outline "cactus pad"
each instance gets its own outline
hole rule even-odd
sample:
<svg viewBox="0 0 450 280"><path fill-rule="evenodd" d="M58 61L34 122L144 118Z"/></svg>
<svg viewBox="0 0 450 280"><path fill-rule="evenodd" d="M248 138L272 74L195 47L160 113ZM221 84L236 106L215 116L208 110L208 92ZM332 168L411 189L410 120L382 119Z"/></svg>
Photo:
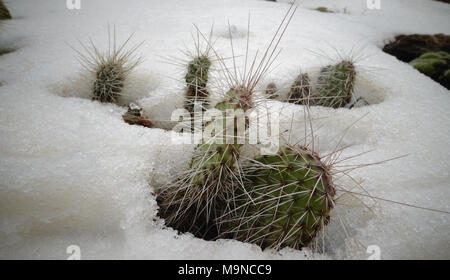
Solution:
<svg viewBox="0 0 450 280"><path fill-rule="evenodd" d="M235 199L237 207L224 222L228 236L238 240L257 244L264 248L271 248L280 249L287 246L298 249L309 244L330 220L330 211L334 205L335 190L332 183L331 175L327 166L323 164L318 156L305 147L298 147L292 148L281 148L277 155L261 156L245 169L245 191L240 190Z"/></svg>

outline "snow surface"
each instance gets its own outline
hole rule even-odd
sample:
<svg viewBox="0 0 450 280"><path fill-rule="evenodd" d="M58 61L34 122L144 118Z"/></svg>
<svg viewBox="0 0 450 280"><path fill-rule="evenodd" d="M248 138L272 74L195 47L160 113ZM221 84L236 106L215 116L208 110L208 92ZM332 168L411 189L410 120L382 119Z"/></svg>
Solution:
<svg viewBox="0 0 450 280"><path fill-rule="evenodd" d="M264 49L289 6L287 1L281 2L224 0L208 1L192 0L164 1L132 0L126 1L82 0L82 10L68 10L62 0L8 0L7 4L15 18L1 25L0 47L14 47L15 51L0 57L0 190L0 258L44 258L67 259L66 247L73 244L80 246L82 259L114 258L183 259L292 259L319 258L368 258L367 245L380 246L382 258L450 258L450 223L448 215L360 197L345 196L336 208L332 217L333 223L326 229L327 245L325 254L287 249L277 252L232 240L204 241L163 227L163 221L156 216L157 208L153 191L171 178L188 164L194 146L172 144L169 131L128 125L122 121L123 107L95 102L86 98L88 83L79 78L81 69L70 46L81 49L77 39L86 44L91 37L99 47L107 47L107 25L116 25L119 43L135 32L132 43L146 42L138 51L145 59L126 83L125 92L143 107L146 115L160 127L170 128L170 113L183 105L183 69L167 62L167 57L186 58L181 51L192 50L193 22L206 34L214 22L214 37L216 50L225 57L230 56L228 21L233 25L233 40L237 54L244 55L247 32L250 39L250 53ZM399 33L448 33L450 5L432 0L381 0L381 10L367 10L365 0L303 0L281 42L282 52L260 88L271 82L288 86L300 69L313 72L335 59L337 52L361 57L358 61L357 94L366 97L372 105L353 109L311 108L318 152L323 155L331 152L344 134L341 146L350 145L342 157L370 151L346 163L366 164L406 155L402 158L355 170L352 175L372 196L443 210L449 212L450 120L450 92L404 63L381 51L382 46ZM293 142L304 134L303 110L300 106L271 101L266 104L273 113L281 112L283 128L294 126L290 134ZM311 9L325 5L338 13L321 13ZM343 177L339 183L350 188L355 184ZM250 31L246 28L249 11L251 15Z"/></svg>

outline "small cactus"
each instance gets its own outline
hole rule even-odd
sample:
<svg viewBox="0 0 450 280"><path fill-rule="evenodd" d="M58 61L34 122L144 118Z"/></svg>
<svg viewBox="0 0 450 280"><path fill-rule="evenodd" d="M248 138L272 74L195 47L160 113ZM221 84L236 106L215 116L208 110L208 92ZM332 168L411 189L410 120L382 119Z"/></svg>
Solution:
<svg viewBox="0 0 450 280"><path fill-rule="evenodd" d="M250 166L244 169L245 181L245 189L240 191L235 198L237 207L223 222L226 230L223 235L242 241L257 244L264 248L271 248L280 249L287 247L298 249L309 244L330 221L330 212L334 205L334 198L335 193L329 168L321 160L319 156L305 147L284 147L275 155L267 155L258 157Z"/></svg>
<svg viewBox="0 0 450 280"><path fill-rule="evenodd" d="M356 73L354 64L351 61L345 60L337 64L327 66L321 69L317 84L315 91L311 96L308 103L313 106L322 106L336 108L344 107L351 102L355 81Z"/></svg>
<svg viewBox="0 0 450 280"><path fill-rule="evenodd" d="M186 94L186 98L185 107L191 114L193 117L194 110L194 106L196 102L201 104L204 109L209 103L208 96L209 98L209 93L206 87L208 80L208 72L211 66L211 62L207 55L196 56L192 61L189 62L187 72L185 76L186 86L187 84Z"/></svg>
<svg viewBox="0 0 450 280"><path fill-rule="evenodd" d="M276 84L273 82L272 82L267 85L265 93L266 93L267 97L267 98L272 99L276 99L278 97L277 92L278 90Z"/></svg>
<svg viewBox="0 0 450 280"><path fill-rule="evenodd" d="M116 48L115 35L115 29L114 29L112 46L110 45L107 52L102 52L91 42L91 49L89 49L83 45L82 46L88 54L83 54L77 51L81 65L87 70L87 75L85 74L89 79L93 78L92 93L92 100L96 100L102 102L113 103L117 104L126 97L123 93L124 84L127 77L140 62L141 61L140 57L134 57L133 54L142 43L135 46L127 51L125 48L132 36L131 36L120 46ZM111 41L111 33L108 27L108 37L110 43Z"/></svg>
<svg viewBox="0 0 450 280"><path fill-rule="evenodd" d="M6 6L5 5L2 0L0 0L0 20L5 20L10 19L12 18L10 13Z"/></svg>
<svg viewBox="0 0 450 280"><path fill-rule="evenodd" d="M292 85L288 94L288 102L296 104L306 104L308 103L308 99L311 93L310 79L307 73L303 73L305 74L300 74L296 79Z"/></svg>
<svg viewBox="0 0 450 280"><path fill-rule="evenodd" d="M424 74L436 81L439 82L446 87L449 88L449 83L448 72L450 68L450 54L441 50L440 52L432 52L426 53L415 59L410 62L410 64L419 71Z"/></svg>

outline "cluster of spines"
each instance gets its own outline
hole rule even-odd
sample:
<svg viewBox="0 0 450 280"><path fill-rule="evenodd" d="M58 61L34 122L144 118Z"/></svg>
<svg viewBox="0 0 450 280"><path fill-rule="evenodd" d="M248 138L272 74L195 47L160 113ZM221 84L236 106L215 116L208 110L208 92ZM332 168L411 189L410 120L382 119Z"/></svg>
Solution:
<svg viewBox="0 0 450 280"><path fill-rule="evenodd" d="M319 156L305 147L284 147L275 155L260 156L249 166L244 169L244 181L245 189L240 190L235 197L236 208L222 221L224 230L222 236L257 244L264 248L272 248L279 249L286 247L298 249L309 244L319 233L324 226L330 222L330 212L334 205L335 190L333 186L329 168L321 162Z"/></svg>

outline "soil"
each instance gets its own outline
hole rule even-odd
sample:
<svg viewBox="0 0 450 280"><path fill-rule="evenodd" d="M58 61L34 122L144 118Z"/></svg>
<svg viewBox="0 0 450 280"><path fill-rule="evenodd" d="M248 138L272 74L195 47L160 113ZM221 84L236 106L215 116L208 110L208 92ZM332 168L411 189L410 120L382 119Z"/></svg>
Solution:
<svg viewBox="0 0 450 280"><path fill-rule="evenodd" d="M409 62L423 54L427 52L441 51L445 51L450 53L450 36L444 34L426 35L414 34L412 35L400 35L396 36L394 41L384 46L383 51L392 55L396 57L400 60L405 62Z"/></svg>

